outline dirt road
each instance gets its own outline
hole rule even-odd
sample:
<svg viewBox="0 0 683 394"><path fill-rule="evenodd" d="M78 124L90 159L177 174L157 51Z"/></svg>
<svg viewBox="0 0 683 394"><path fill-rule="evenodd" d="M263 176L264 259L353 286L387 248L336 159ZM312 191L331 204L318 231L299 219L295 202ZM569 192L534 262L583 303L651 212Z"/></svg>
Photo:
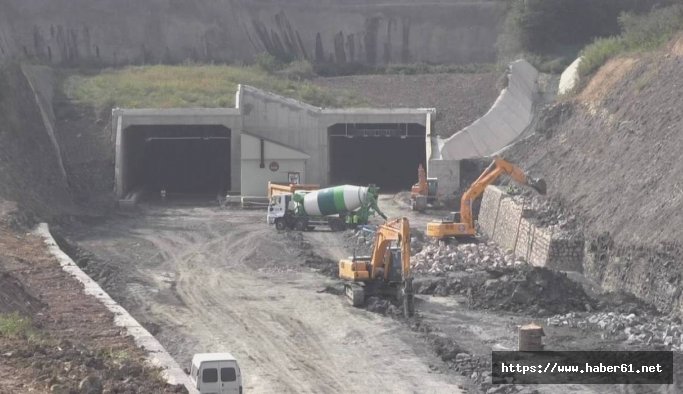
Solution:
<svg viewBox="0 0 683 394"><path fill-rule="evenodd" d="M335 282L302 265L298 250L286 236L265 225L263 212L222 209L209 204L200 207L195 206L145 206L138 212L122 214L102 223L69 231L69 236L86 250L94 253L86 269L139 320L149 328L181 364L185 365L194 352L230 351L240 360L245 378L245 389L249 392L268 393L301 392L335 392L458 393L463 380L452 375L437 372L442 362L405 326L389 318L350 307L341 296L318 291ZM331 257L344 253L336 242L336 235L320 233L316 242L329 245L324 252Z"/></svg>

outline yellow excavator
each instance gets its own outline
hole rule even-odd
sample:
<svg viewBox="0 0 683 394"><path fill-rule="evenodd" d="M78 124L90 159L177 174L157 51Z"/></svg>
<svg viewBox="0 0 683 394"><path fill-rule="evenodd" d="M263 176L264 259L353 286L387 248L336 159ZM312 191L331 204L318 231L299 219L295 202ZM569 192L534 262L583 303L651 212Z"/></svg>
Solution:
<svg viewBox="0 0 683 394"><path fill-rule="evenodd" d="M466 238L473 237L476 233L472 211L473 202L482 195L486 187L494 182L503 174L507 174L517 183L528 186L532 188L542 195L546 194L546 182L542 179L532 178L526 175L524 171L515 165L499 157L494 157L493 161L463 195L461 199L461 203L460 212L453 213L451 217L438 221L431 222L427 224L426 236L434 238L443 239L454 237L462 237Z"/></svg>
<svg viewBox="0 0 683 394"><path fill-rule="evenodd" d="M398 299L403 305L404 316L409 317L414 314L414 301L410 260L410 226L407 218L399 218L378 226L375 235L374 245L371 256L343 259L339 261L339 277L345 281L345 293L350 303L354 306L360 306L364 305L366 297L375 296L387 296Z"/></svg>

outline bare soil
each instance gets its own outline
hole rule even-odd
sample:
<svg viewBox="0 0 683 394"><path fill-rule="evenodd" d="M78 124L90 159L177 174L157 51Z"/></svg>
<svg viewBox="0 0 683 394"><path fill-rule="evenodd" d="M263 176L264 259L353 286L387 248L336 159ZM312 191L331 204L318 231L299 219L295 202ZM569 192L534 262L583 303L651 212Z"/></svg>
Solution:
<svg viewBox="0 0 683 394"><path fill-rule="evenodd" d="M109 392L152 393L183 392L185 388L171 387L162 380L159 371L145 362L145 354L123 330L112 323L114 316L95 298L83 294L81 283L64 273L59 264L47 251L42 239L26 233L9 229L6 225L0 223L0 313L17 313L31 320L30 327L15 337L0 336L0 393L49 392L68 392L78 390L79 384L86 377L96 381Z"/></svg>
<svg viewBox="0 0 683 394"><path fill-rule="evenodd" d="M615 59L604 65L576 97L555 104L544 112L536 134L506 151L505 156L546 180L551 198L558 200L576 217L580 228L586 234L587 252L584 270L587 276L609 290L625 290L654 305L662 312L681 314L683 302L680 293L683 228L683 183L679 175L683 169L679 154L683 148L683 115L680 110L683 106L683 75L680 71L683 61L676 49L683 38L679 38L663 49L656 52Z"/></svg>
<svg viewBox="0 0 683 394"><path fill-rule="evenodd" d="M370 299L365 310L351 307L344 298L341 283L336 277L336 261L353 253L350 234L321 231L303 233L279 232L263 223L264 212L221 208L209 200L192 202L170 201L163 205L143 205L138 211L122 212L100 223L76 224L64 229L72 253L79 255L78 262L159 339L181 365L187 363L194 352L231 351L242 363L246 390L250 392L462 392L485 392L490 389L490 349L515 349L518 325L543 320L537 305L532 301L518 313L505 312L505 299L481 296L485 303L472 303L472 297L455 292L442 295L417 295L417 316L407 321L393 303L377 298ZM622 340L610 339L577 328L555 327L548 329L547 348L565 350L626 349ZM555 386L538 388L538 392L629 392L618 387ZM411 217L418 228L437 215L404 211L399 203L381 205L392 217L402 212ZM570 286L566 279L558 281L530 274L528 287ZM531 388L513 386L500 388L504 393L533 392ZM503 283L491 284L492 294L508 294ZM549 297L547 303L569 305L568 301ZM584 298L578 298L577 310L583 308ZM382 196L382 202L393 201L391 196ZM500 303L495 312L485 310Z"/></svg>
<svg viewBox="0 0 683 394"><path fill-rule="evenodd" d="M343 89L366 100L373 107L435 107L437 112L434 132L443 137L448 137L470 124L488 111L503 88L498 84L501 74L493 72L475 74L457 74L453 73L441 74L406 75L366 75L315 79L314 83L324 87Z"/></svg>
<svg viewBox="0 0 683 394"><path fill-rule="evenodd" d="M69 188L68 181L60 170L58 157L43 123L42 118L29 84L18 66L2 66L0 72L0 199L18 202L21 208L47 219L52 219L64 214L76 212Z"/></svg>
<svg viewBox="0 0 683 394"><path fill-rule="evenodd" d="M69 237L91 257L80 259L87 271L105 286L106 290L147 327L182 365L188 364L192 354L198 352L229 351L240 360L245 379L245 391L262 393L317 392L392 392L403 393L426 392L459 392L470 383L459 376L441 372L443 363L436 354L400 322L351 307L335 289L339 280L313 272L315 260L306 260L306 243L323 258L330 259L345 256L343 241L331 232L306 233L303 238L287 233L280 233L264 223L264 212L221 209L216 204L193 201L192 205L143 206L139 212L124 213L98 224L68 229Z"/></svg>
<svg viewBox="0 0 683 394"><path fill-rule="evenodd" d="M509 158L546 179L549 193L567 201L575 212L581 216L586 227L594 233L609 232L618 243L654 244L683 239L683 217L677 213L683 208L683 184L679 175L683 169L680 154L683 144L680 132L683 128L683 90L682 57L666 53L643 55L636 61L631 58L613 60L601 69L577 99L557 104L546 112L547 122L541 126L534 137L516 145L505 153Z"/></svg>

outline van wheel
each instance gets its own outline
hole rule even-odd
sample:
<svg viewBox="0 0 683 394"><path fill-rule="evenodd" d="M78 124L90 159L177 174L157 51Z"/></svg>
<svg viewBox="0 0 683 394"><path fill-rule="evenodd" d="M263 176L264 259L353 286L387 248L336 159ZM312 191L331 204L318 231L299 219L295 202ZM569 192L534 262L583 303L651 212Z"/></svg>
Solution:
<svg viewBox="0 0 683 394"><path fill-rule="evenodd" d="M275 225L276 229L280 231L285 230L287 226L286 225L285 221L281 218L279 218L275 220Z"/></svg>

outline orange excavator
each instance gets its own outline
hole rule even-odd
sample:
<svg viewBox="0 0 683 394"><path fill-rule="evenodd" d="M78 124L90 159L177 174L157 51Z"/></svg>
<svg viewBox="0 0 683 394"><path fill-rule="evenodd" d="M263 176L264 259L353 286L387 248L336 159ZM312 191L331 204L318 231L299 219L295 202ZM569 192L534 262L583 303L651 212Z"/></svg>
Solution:
<svg viewBox="0 0 683 394"><path fill-rule="evenodd" d="M507 174L517 183L531 187L540 194L546 194L546 182L542 179L538 179L527 176L523 170L511 163L499 157L494 157L493 161L463 195L461 199L461 203L460 212L453 213L451 217L446 218L441 221L430 222L427 226L426 235L433 238L442 239L453 237L473 237L476 233L472 209L473 202L483 194L486 187L494 182L503 174Z"/></svg>
<svg viewBox="0 0 683 394"><path fill-rule="evenodd" d="M350 303L354 306L362 306L368 296L387 296L398 299L403 305L404 315L410 318L414 313L414 301L410 260L410 226L407 218L399 218L378 226L375 236L374 245L371 256L343 259L339 261L339 277L345 281L345 292Z"/></svg>
<svg viewBox="0 0 683 394"><path fill-rule="evenodd" d="M437 192L438 182L437 178L428 178L425 170L421 164L419 164L418 171L418 183L414 184L411 189L411 210L416 211L423 212L429 203L433 202L437 197Z"/></svg>

